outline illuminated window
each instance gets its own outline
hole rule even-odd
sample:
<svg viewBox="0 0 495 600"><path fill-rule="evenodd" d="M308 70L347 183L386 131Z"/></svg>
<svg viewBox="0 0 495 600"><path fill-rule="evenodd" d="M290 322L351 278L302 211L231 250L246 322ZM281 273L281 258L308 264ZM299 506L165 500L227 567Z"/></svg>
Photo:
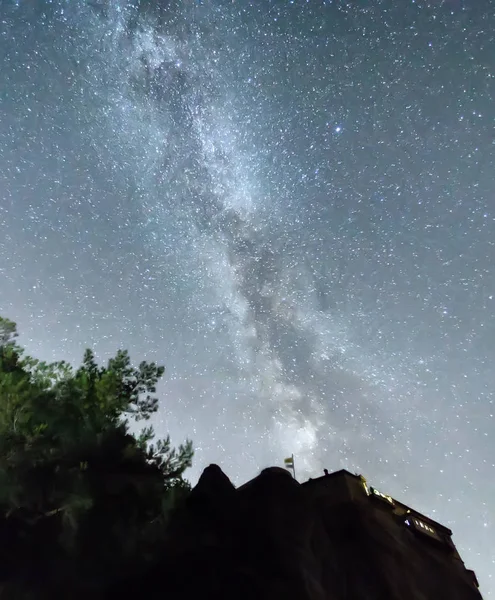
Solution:
<svg viewBox="0 0 495 600"><path fill-rule="evenodd" d="M434 529L425 523L417 519L414 519L414 521L415 525L428 532L434 534L436 533Z"/></svg>
<svg viewBox="0 0 495 600"><path fill-rule="evenodd" d="M441 535L431 526L423 521L415 517L410 517L404 521L407 526L412 528L419 533L424 534L431 538L444 543L445 541Z"/></svg>
<svg viewBox="0 0 495 600"><path fill-rule="evenodd" d="M370 489L365 478L361 475L360 474L360 479L362 484L365 491L368 496L371 495Z"/></svg>
<svg viewBox="0 0 495 600"><path fill-rule="evenodd" d="M394 501L391 496L382 493L375 488L371 487L371 493L376 497L386 502L392 506L394 506Z"/></svg>

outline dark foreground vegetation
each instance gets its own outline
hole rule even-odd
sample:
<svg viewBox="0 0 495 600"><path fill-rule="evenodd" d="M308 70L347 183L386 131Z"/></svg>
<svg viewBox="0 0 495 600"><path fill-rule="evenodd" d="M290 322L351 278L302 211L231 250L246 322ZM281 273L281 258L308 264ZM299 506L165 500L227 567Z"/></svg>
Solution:
<svg viewBox="0 0 495 600"><path fill-rule="evenodd" d="M17 341L16 325L0 317L0 599L5 600L111 597L124 579L145 573L162 556L169 517L188 495L190 487L182 475L191 464L193 454L191 441L172 449L169 438L155 440L153 427L144 427L137 436L130 432L129 423L148 420L157 409L156 386L165 369L153 363L141 362L137 368L132 366L127 352L121 350L103 367L98 365L92 352L87 349L81 366L75 369L65 362L48 364L27 356Z"/></svg>

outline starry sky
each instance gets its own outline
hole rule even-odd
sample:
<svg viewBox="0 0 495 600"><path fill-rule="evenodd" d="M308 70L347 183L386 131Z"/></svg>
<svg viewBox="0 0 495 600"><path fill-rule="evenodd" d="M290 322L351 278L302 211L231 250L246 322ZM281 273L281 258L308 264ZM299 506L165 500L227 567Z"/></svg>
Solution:
<svg viewBox="0 0 495 600"><path fill-rule="evenodd" d="M372 485L451 527L462 557L476 571L485 597L495 598L495 375L495 4L487 0L155 0L0 0L0 314L18 322L22 343L40 358L78 360L89 345L103 361L122 346L137 360L157 360L166 365L155 428L178 443L189 436L197 448L192 482L206 465L216 461L237 484L294 452L299 479L342 468L364 474Z"/></svg>

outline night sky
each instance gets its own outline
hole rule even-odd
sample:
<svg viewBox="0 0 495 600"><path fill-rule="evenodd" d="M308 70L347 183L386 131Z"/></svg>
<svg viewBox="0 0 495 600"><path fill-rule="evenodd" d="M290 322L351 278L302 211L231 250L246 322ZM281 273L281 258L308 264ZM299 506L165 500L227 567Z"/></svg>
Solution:
<svg viewBox="0 0 495 600"><path fill-rule="evenodd" d="M495 3L487 0L253 0L156 1L0 0L0 314L18 322L22 343L40 358L78 360L89 345L103 361L122 346L138 361L155 359L166 365L160 412L154 422L159 434L170 431L175 444L190 436L197 448L192 482L207 464L217 462L237 484L294 452L299 479L342 468L364 474L372 485L449 526L466 565L476 571L485 597L495 597L495 320Z"/></svg>

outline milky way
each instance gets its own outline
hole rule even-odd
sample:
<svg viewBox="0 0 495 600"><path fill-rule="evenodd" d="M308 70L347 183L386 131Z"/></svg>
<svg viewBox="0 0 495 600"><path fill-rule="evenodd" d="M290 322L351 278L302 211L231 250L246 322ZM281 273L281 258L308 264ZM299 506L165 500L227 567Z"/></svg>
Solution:
<svg viewBox="0 0 495 600"><path fill-rule="evenodd" d="M217 461L234 481L241 482L294 452L300 478L343 467L363 474L377 487L450 526L465 562L477 571L485 596L495 592L493 539L495 532L494 310L495 306L495 8L485 0L270 1L126 1L0 0L1 111L0 137L0 313L17 321L27 349L45 358L79 360L84 348L91 345L103 361L119 347L129 348L133 357L160 360L167 369L161 392L162 407L155 424L159 433L171 432L175 442L191 436L197 450L192 481L206 464Z"/></svg>

